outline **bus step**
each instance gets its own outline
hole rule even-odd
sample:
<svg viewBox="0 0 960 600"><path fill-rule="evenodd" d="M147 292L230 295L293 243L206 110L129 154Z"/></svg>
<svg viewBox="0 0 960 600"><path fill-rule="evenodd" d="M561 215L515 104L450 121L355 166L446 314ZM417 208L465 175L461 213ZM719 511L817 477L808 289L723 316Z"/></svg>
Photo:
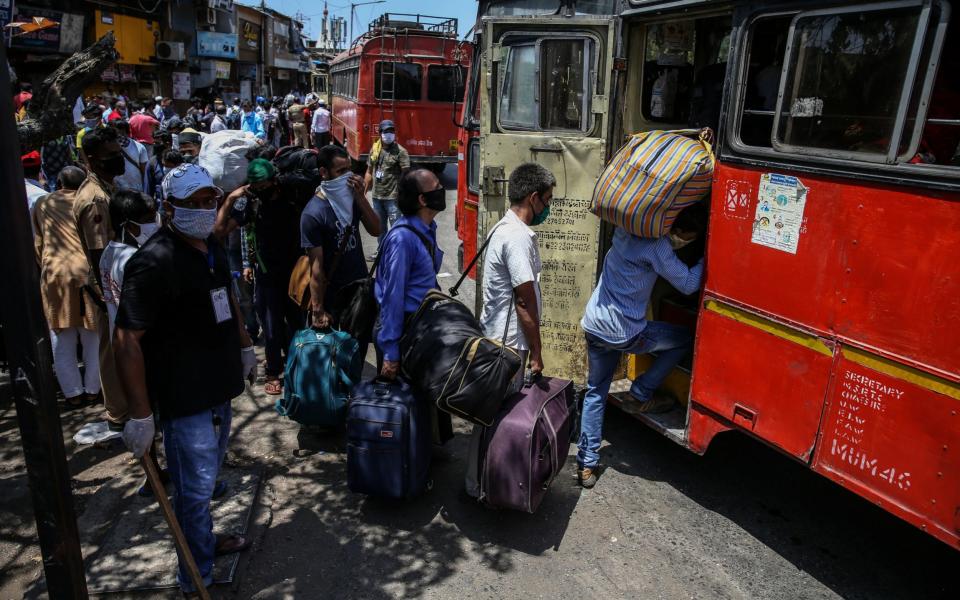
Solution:
<svg viewBox="0 0 960 600"><path fill-rule="evenodd" d="M686 445L686 406L678 404L669 412L652 414L636 412L635 408L638 404L629 393L629 389L632 382L629 378L612 382L608 398L608 402L661 433L669 439L681 445Z"/></svg>

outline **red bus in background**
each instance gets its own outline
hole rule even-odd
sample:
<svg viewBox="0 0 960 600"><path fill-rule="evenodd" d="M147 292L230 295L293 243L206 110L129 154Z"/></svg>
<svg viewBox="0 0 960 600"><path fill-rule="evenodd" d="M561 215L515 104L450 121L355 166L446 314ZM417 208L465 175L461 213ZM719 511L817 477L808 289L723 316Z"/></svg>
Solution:
<svg viewBox="0 0 960 600"><path fill-rule="evenodd" d="M330 64L332 107L331 135L334 140L344 146L355 161L364 164L379 133L379 123L386 118L395 121L397 140L409 153L412 161L439 171L457 159L457 118L464 91L464 84L472 53L472 45L457 41L457 20L450 18L387 13L370 23L368 31L361 35L348 50L335 57Z"/></svg>
<svg viewBox="0 0 960 600"><path fill-rule="evenodd" d="M480 125L479 68L469 68L469 75L460 117L460 128L458 134L457 198L455 223L460 245L458 253L459 269L461 274L473 259L477 250L477 224L480 184ZM467 274L471 279L476 279L476 265ZM477 35L474 44L479 40Z"/></svg>

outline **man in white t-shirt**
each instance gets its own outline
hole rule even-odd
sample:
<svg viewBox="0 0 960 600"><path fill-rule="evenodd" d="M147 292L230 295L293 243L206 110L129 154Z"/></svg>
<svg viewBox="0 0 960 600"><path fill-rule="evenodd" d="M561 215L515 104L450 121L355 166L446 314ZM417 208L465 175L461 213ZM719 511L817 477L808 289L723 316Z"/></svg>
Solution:
<svg viewBox="0 0 960 600"><path fill-rule="evenodd" d="M505 336L505 345L519 351L531 373L538 376L544 369L540 334L541 296L539 281L542 268L536 232L530 227L541 224L547 219L556 181L555 176L547 169L537 163L523 163L510 174L508 192L510 206L505 215L492 229L488 240L482 275L483 287L483 310L479 319L485 336L499 340ZM477 476L481 427L476 425L471 441L466 480L467 493L474 497L479 497L479 480ZM507 393L516 392L521 388L525 372L521 368Z"/></svg>
<svg viewBox="0 0 960 600"><path fill-rule="evenodd" d="M331 116L329 110L327 110L324 99L320 99L315 107L311 125L312 140L315 148L319 149L330 143L330 126Z"/></svg>
<svg viewBox="0 0 960 600"><path fill-rule="evenodd" d="M145 146L130 137L130 127L127 120L115 120L109 124L117 131L125 166L124 174L115 178L114 183L120 190L132 190L142 192L144 188L144 177L149 156Z"/></svg>
<svg viewBox="0 0 960 600"><path fill-rule="evenodd" d="M103 295L107 308L110 332L112 337L121 294L125 266L130 257L160 228L156 200L147 194L133 190L118 190L110 197L109 212L116 239L109 242L100 259L99 268L103 285Z"/></svg>

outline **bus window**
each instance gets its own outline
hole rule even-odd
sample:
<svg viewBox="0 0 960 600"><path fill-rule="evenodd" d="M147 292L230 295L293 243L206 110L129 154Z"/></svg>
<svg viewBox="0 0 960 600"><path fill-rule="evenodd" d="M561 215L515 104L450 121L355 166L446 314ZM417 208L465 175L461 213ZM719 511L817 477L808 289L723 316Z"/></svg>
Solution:
<svg viewBox="0 0 960 600"><path fill-rule="evenodd" d="M376 99L412 101L417 101L421 100L422 78L422 66L410 63L402 63L376 62L374 77L375 95ZM391 77L393 79L392 86L392 95L390 81ZM380 88L386 83L385 89Z"/></svg>
<svg viewBox="0 0 960 600"><path fill-rule="evenodd" d="M647 29L644 51L644 70L641 100L641 111L646 122L682 124L692 127L708 127L718 129L727 59L729 51L731 27L728 16L649 25Z"/></svg>
<svg viewBox="0 0 960 600"><path fill-rule="evenodd" d="M535 129L538 110L536 94L536 49L535 44L510 46L500 104L500 124L506 128L517 129Z"/></svg>
<svg viewBox="0 0 960 600"><path fill-rule="evenodd" d="M745 145L770 148L772 131L787 36L793 15L760 18L753 22L748 33L747 64L744 104L739 130L740 141Z"/></svg>
<svg viewBox="0 0 960 600"><path fill-rule="evenodd" d="M789 146L885 155L889 151L901 97L901 83L906 80L919 17L919 7L911 7L869 11L857 10L832 14L827 11L798 16L792 29L790 61L782 86L784 91L779 108L780 120L775 126L774 142Z"/></svg>
<svg viewBox="0 0 960 600"><path fill-rule="evenodd" d="M916 153L909 160L911 164L960 167L960 35L957 31L960 14L953 12L951 16L940 58L941 60L929 103L927 117Z"/></svg>
<svg viewBox="0 0 960 600"><path fill-rule="evenodd" d="M593 65L595 61L595 40L579 36L566 38L546 38L509 45L502 82L503 92L500 96L498 123L502 129L512 130L587 131L592 127L591 112Z"/></svg>
<svg viewBox="0 0 960 600"><path fill-rule="evenodd" d="M590 44L582 39L568 39L564 40L543 40L541 47L542 57L540 85L543 104L540 121L540 128L547 130L587 130L587 115L585 111L585 96L590 93L589 76L590 60L583 55L590 52Z"/></svg>
<svg viewBox="0 0 960 600"><path fill-rule="evenodd" d="M455 66L429 65L427 69L427 100L432 101L447 102L462 101L464 95L466 71L462 66Z"/></svg>

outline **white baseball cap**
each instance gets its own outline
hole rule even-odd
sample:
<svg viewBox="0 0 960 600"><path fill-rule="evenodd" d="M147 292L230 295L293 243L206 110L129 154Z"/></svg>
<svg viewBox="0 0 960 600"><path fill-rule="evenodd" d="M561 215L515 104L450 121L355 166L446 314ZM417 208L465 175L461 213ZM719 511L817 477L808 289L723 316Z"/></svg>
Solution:
<svg viewBox="0 0 960 600"><path fill-rule="evenodd" d="M161 102L163 99L163 97L161 96L156 96L155 99L156 102Z"/></svg>
<svg viewBox="0 0 960 600"><path fill-rule="evenodd" d="M212 188L222 195L224 191L215 185L211 176L207 170L199 165L184 162L167 173L162 182L162 192L164 200L170 197L181 200L188 198L200 189Z"/></svg>

